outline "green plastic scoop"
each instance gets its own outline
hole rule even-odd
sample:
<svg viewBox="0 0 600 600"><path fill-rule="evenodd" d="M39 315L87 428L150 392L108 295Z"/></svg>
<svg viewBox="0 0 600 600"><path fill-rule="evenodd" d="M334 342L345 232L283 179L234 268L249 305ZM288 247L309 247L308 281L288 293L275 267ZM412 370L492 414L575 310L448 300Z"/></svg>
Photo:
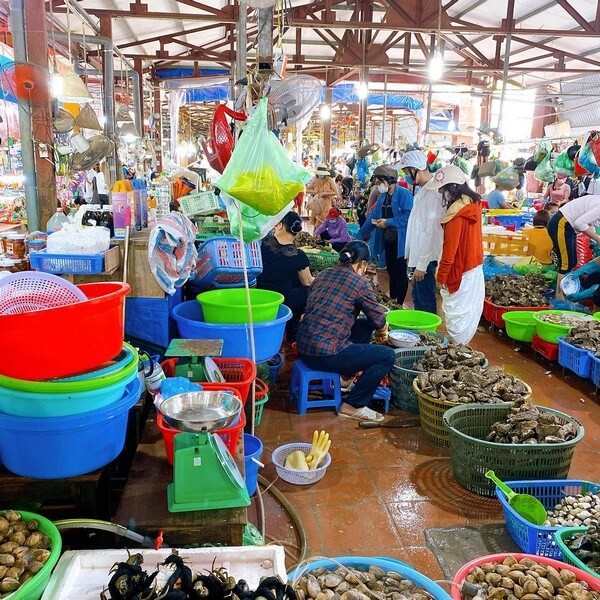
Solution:
<svg viewBox="0 0 600 600"><path fill-rule="evenodd" d="M511 507L525 520L538 526L543 525L547 518L547 513L545 508L541 502L533 496L528 494L518 494L512 490L496 477L494 471L490 470L485 473L486 477L494 482L499 489L504 493Z"/></svg>

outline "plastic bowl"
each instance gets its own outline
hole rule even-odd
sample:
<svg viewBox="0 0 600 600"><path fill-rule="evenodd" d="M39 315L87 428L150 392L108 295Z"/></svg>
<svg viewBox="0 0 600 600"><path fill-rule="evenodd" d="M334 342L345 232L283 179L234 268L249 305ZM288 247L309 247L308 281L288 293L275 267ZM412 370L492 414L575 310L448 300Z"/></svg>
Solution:
<svg viewBox="0 0 600 600"><path fill-rule="evenodd" d="M223 346L221 357L252 359L250 343L250 327L246 324L221 324L205 323L202 308L196 300L191 300L180 304L175 307L172 314L178 326L180 337L192 339L223 339ZM253 327L255 343L255 363L265 362L278 353L282 343L285 330L285 324L292 316L291 310L284 305L280 305L277 315L277 319L269 322L255 324Z"/></svg>
<svg viewBox="0 0 600 600"><path fill-rule="evenodd" d="M5 467L16 475L40 479L54 479L78 476L102 468L116 458L122 451L125 441L129 409L138 401L141 393L141 385L137 377L127 386L127 393L119 400L100 409L72 416L40 418L12 416L0 413L0 456Z"/></svg>
<svg viewBox="0 0 600 600"><path fill-rule="evenodd" d="M305 573L309 573L318 568L325 568L334 570L338 568L340 564L347 567L362 568L368 569L369 566L376 566L382 568L385 572L394 571L400 574L422 588L437 600L450 600L450 595L445 591L436 583L407 564L397 560L385 557L375 557L353 556L351 557L338 557L328 560L320 560L312 562L307 565L296 569L288 574L288 580L293 581L297 580ZM410 549L406 552L410 555Z"/></svg>
<svg viewBox="0 0 600 600"><path fill-rule="evenodd" d="M83 284L78 287L89 299L76 304L15 315L0 315L0 330L2 334L2 343L0 347L0 373L13 378L36 381L75 375L95 368L118 355L123 346L123 309L126 295L131 290L128 284L113 282Z"/></svg>
<svg viewBox="0 0 600 600"><path fill-rule="evenodd" d="M430 331L435 332L442 322L442 319L438 316L428 312L415 310L393 310L388 313L386 318L390 329Z"/></svg>
<svg viewBox="0 0 600 600"><path fill-rule="evenodd" d="M36 519L39 524L39 531L47 535L51 539L50 556L42 568L36 575L26 582L16 591L6 596L4 600L39 600L42 596L44 591L50 580L52 572L60 557L62 549L62 539L59 531L55 525L49 520L39 514L18 510L18 512L24 520Z"/></svg>
<svg viewBox="0 0 600 600"><path fill-rule="evenodd" d="M196 297L202 308L206 323L232 324L244 324L249 322L246 289L242 288L234 288L230 289L217 289L201 293ZM284 296L276 292L260 289L249 289L253 323L260 323L276 320L279 307L284 301Z"/></svg>
<svg viewBox="0 0 600 600"><path fill-rule="evenodd" d="M411 331L403 330L393 330L388 333L388 338L390 342L394 347L401 348L409 348L417 346L420 340L419 334Z"/></svg>
<svg viewBox="0 0 600 600"><path fill-rule="evenodd" d="M59 395L72 394L96 390L100 393L108 388L120 383L123 389L133 376L137 376L138 366L138 351L128 344L124 344L124 351L119 356L124 356L109 366L104 366L96 371L91 371L86 374L69 379L43 381L41 382L17 379L0 375L0 397L6 389L17 390L34 395ZM14 414L7 411L0 407L0 410Z"/></svg>
<svg viewBox="0 0 600 600"><path fill-rule="evenodd" d="M536 332L536 322L533 317L535 311L513 311L502 314L502 318L505 322L506 334L512 339L519 341L531 343Z"/></svg>
<svg viewBox="0 0 600 600"><path fill-rule="evenodd" d="M504 553L502 554L493 554L480 557L467 563L459 569L453 579L454 584L451 589L451 598L454 600L462 600L461 593L462 586L468 574L476 567L488 562L501 562L508 556L512 556L518 561L524 558L528 558L539 564L552 566L559 571L566 568L572 571L576 576L578 581L585 581L593 591L600 591L600 578L594 576L578 568L571 566L557 560L535 555L519 553Z"/></svg>
<svg viewBox="0 0 600 600"><path fill-rule="evenodd" d="M568 325L554 324L540 319L541 316L547 314L557 314L576 315L583 321L592 319L593 317L580 312L561 310L546 310L537 312L532 316L536 323L536 333L543 341L554 344L558 344L558 338L567 335L575 325Z"/></svg>

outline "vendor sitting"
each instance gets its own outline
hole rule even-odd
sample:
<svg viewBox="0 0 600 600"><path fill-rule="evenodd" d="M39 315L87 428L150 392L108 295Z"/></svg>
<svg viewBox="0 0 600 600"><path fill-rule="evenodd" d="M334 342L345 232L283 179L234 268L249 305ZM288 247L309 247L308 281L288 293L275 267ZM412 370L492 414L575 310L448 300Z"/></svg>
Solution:
<svg viewBox="0 0 600 600"><path fill-rule="evenodd" d="M367 244L361 241L351 241L340 251L339 266L324 270L316 278L309 291L305 314L298 328L297 347L300 359L310 368L339 374L347 378L353 378L357 372L363 372L341 405L338 416L350 419L381 422L385 417L368 407L381 381L391 370L395 361L395 352L387 346L370 344L373 332L378 331L374 340L384 343L387 339L386 313L378 302L370 282L364 275L370 260L370 252ZM367 318L357 318L361 310Z"/></svg>
<svg viewBox="0 0 600 600"><path fill-rule="evenodd" d="M320 240L326 240L330 242L333 249L339 253L346 243L350 242L351 238L348 232L346 220L342 217L339 209L333 206L327 214L327 218L315 231L314 236L320 236Z"/></svg>
<svg viewBox="0 0 600 600"><path fill-rule="evenodd" d="M543 209L536 212L533 217L532 228L525 228L522 233L527 238L528 242L529 253L543 264L547 265L552 264L552 255L553 243L547 230L547 226L550 220L550 214Z"/></svg>
<svg viewBox="0 0 600 600"><path fill-rule="evenodd" d="M486 200L489 209L511 209L513 208L511 204L504 195L500 189L496 186L494 190L487 195Z"/></svg>

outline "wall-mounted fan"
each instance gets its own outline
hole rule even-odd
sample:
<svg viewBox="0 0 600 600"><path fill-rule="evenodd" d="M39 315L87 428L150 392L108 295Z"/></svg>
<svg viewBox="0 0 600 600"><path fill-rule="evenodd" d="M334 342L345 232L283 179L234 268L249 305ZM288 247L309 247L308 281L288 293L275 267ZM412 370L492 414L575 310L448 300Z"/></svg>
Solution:
<svg viewBox="0 0 600 600"><path fill-rule="evenodd" d="M0 67L0 86L5 95L11 95L18 101L32 105L36 105L49 102L50 98L50 79L48 73L41 67L33 63L27 62L9 62Z"/></svg>
<svg viewBox="0 0 600 600"><path fill-rule="evenodd" d="M74 129L76 123L74 118L71 113L64 109L60 108L57 113L52 119L52 125L54 133L63 134L68 133Z"/></svg>
<svg viewBox="0 0 600 600"><path fill-rule="evenodd" d="M307 75L292 75L281 81L272 80L270 91L268 95L269 103L274 112L274 127L284 130L296 123L308 119L316 108L322 103L323 85L317 78Z"/></svg>
<svg viewBox="0 0 600 600"><path fill-rule="evenodd" d="M97 163L111 155L114 149L114 144L109 138L103 135L96 135L86 140L89 146L88 150L78 151L72 155L72 167L77 170L85 170L89 169Z"/></svg>

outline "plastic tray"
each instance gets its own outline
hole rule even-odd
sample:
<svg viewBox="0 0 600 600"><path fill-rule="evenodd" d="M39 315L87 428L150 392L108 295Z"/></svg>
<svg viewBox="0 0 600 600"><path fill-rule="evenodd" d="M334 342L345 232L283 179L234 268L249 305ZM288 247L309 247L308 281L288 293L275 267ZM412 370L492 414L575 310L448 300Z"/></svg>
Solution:
<svg viewBox="0 0 600 600"><path fill-rule="evenodd" d="M600 574L589 567L582 561L570 550L566 544L566 540L570 539L573 534L580 533L587 531L588 527L565 527L557 530L554 534L555 541L562 553L562 560L568 564L574 566L591 575L600 579Z"/></svg>
<svg viewBox="0 0 600 600"><path fill-rule="evenodd" d="M98 274L104 272L104 264L105 254L81 255L57 254L49 254L46 249L30 253L30 264L32 269L55 274Z"/></svg>
<svg viewBox="0 0 600 600"><path fill-rule="evenodd" d="M557 362L558 360L559 351L558 344L552 343L545 341L536 334L532 338L532 347L534 351L542 355L548 360L553 362Z"/></svg>
<svg viewBox="0 0 600 600"><path fill-rule="evenodd" d="M308 257L310 268L314 270L323 270L327 268L333 267L339 264L339 254L330 252L321 252L317 253L311 252L306 252L306 256Z"/></svg>
<svg viewBox="0 0 600 600"><path fill-rule="evenodd" d="M523 551L533 554L540 555L559 560L563 559L560 547L555 543L555 534L560 527L537 526L523 519L509 504L505 495L497 488L496 495L502 505L507 529L512 538ZM545 506L546 510L550 510L566 496L581 494L591 491L596 494L600 489L600 484L579 480L545 480L541 481L515 481L505 482L508 487L518 493L532 494Z"/></svg>
<svg viewBox="0 0 600 600"><path fill-rule="evenodd" d="M555 444L502 444L484 440L494 422L505 420L510 408L510 402L490 405L472 404L457 406L447 411L443 416L443 422L449 434L451 460L453 473L458 483L468 490L480 495L493 496L495 492L495 484L484 476L487 469L492 469L500 479L509 481L532 480L565 479L568 474L575 447L584 437L584 428L577 420L566 414L544 407L538 407L541 411L555 414L560 424L571 423L578 427L578 435L571 441Z"/></svg>
<svg viewBox="0 0 600 600"><path fill-rule="evenodd" d="M43 600L64 600L68 599L87 600L98 600L102 590L106 588L109 578L108 573L113 564L127 559L127 550L66 551L61 558L43 596ZM266 546L195 548L180 550L180 554L189 566L202 573L212 569L213 563L215 568L224 567L230 575L237 579L245 579L252 590L256 589L262 577L278 576L286 581L285 556L283 547L274 545ZM157 563L165 560L172 551L168 549L153 550L135 549L144 556L143 567L148 570L154 569Z"/></svg>
<svg viewBox="0 0 600 600"><path fill-rule="evenodd" d="M589 350L584 349L570 344L561 337L558 340L558 362L562 367L566 368L583 378L587 379L591 377L592 363L592 355Z"/></svg>

